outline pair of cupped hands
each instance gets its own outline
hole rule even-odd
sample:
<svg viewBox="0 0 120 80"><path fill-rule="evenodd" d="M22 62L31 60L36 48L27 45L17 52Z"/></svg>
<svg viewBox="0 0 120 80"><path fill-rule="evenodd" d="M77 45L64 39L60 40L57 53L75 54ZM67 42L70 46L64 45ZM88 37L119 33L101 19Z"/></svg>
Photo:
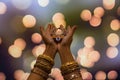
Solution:
<svg viewBox="0 0 120 80"><path fill-rule="evenodd" d="M73 38L73 35L76 29L76 26L71 26L73 27L69 26L67 28L66 30L65 28L66 34L62 39L61 41L57 43L56 41L55 43L55 41L51 35L53 31L55 28L56 27L52 24L48 24L47 28L45 29L44 27L40 27L40 31L42 38L44 42L47 47L53 47L55 51L56 51L60 52L59 51L63 49L61 48L66 48L64 47L70 48L71 43ZM64 26L60 25L60 28L63 29L63 27Z"/></svg>

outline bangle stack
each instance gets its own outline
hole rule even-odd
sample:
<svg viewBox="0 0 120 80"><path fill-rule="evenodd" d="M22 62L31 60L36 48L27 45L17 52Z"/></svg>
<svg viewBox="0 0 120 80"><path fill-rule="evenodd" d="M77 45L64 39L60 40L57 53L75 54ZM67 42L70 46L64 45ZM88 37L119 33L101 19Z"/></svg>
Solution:
<svg viewBox="0 0 120 80"><path fill-rule="evenodd" d="M46 55L40 55L37 59L36 64L34 66L34 70L33 68L32 72L37 74L41 76L46 80L48 76L49 72L50 73L52 66L53 68L54 63L53 59L50 57Z"/></svg>
<svg viewBox="0 0 120 80"><path fill-rule="evenodd" d="M67 63L62 65L61 67L62 75L63 75L65 80L74 80L72 79L77 78L81 76L80 73L80 68L77 62L73 61L71 62L67 62ZM68 76L67 77L67 75L68 75Z"/></svg>

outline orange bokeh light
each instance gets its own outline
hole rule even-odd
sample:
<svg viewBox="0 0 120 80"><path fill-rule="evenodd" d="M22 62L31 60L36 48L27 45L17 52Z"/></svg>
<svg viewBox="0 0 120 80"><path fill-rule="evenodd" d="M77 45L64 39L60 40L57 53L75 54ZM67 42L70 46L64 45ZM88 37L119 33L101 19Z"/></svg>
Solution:
<svg viewBox="0 0 120 80"><path fill-rule="evenodd" d="M40 43L42 40L42 36L38 33L33 33L31 38L32 42L36 43Z"/></svg>

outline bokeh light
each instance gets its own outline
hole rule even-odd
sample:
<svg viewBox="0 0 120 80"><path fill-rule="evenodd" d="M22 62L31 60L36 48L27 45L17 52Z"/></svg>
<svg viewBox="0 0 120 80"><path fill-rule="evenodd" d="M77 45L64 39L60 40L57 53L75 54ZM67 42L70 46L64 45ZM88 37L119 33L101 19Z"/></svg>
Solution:
<svg viewBox="0 0 120 80"><path fill-rule="evenodd" d="M118 76L118 73L114 70L110 70L112 71L109 71L107 76L109 80L116 80Z"/></svg>
<svg viewBox="0 0 120 80"><path fill-rule="evenodd" d="M6 75L2 72L0 72L0 80L6 80Z"/></svg>
<svg viewBox="0 0 120 80"><path fill-rule="evenodd" d="M7 7L5 3L1 2L0 3L0 15L5 14L6 10L7 12Z"/></svg>
<svg viewBox="0 0 120 80"><path fill-rule="evenodd" d="M95 41L94 37L90 36L86 37L84 41L84 45L89 48L93 47L95 45Z"/></svg>
<svg viewBox="0 0 120 80"><path fill-rule="evenodd" d="M113 19L110 24L111 29L114 31L116 31L120 29L120 23L118 19Z"/></svg>
<svg viewBox="0 0 120 80"><path fill-rule="evenodd" d="M97 62L100 58L100 53L97 51L93 51L88 54L88 59L92 62Z"/></svg>
<svg viewBox="0 0 120 80"><path fill-rule="evenodd" d="M42 40L42 36L38 33L33 33L31 38L32 42L37 44L41 42Z"/></svg>
<svg viewBox="0 0 120 80"><path fill-rule="evenodd" d="M64 25L62 26L66 27L66 23L65 18L63 14L59 12L58 12L54 14L52 18L52 21L57 29L58 27L59 29L60 25Z"/></svg>
<svg viewBox="0 0 120 80"><path fill-rule="evenodd" d="M83 72L82 75L82 79L85 80L92 80L92 74L89 72Z"/></svg>
<svg viewBox="0 0 120 80"><path fill-rule="evenodd" d="M104 10L102 7L96 7L94 10L94 16L101 18L104 14L105 11Z"/></svg>
<svg viewBox="0 0 120 80"><path fill-rule="evenodd" d="M36 18L34 16L30 15L26 15L24 16L22 21L25 27L27 28L31 28L35 26L36 24Z"/></svg>
<svg viewBox="0 0 120 80"><path fill-rule="evenodd" d="M103 71L98 71L95 75L95 79L98 80L105 80L106 78L106 73Z"/></svg>
<svg viewBox="0 0 120 80"><path fill-rule="evenodd" d="M92 27L97 27L101 24L102 20L102 19L93 15L90 21L89 22Z"/></svg>
<svg viewBox="0 0 120 80"><path fill-rule="evenodd" d="M2 38L0 36L0 44L2 44Z"/></svg>
<svg viewBox="0 0 120 80"><path fill-rule="evenodd" d="M107 37L107 41L110 46L117 46L119 43L119 36L115 33L110 33Z"/></svg>
<svg viewBox="0 0 120 80"><path fill-rule="evenodd" d="M85 21L89 21L91 19L92 15L90 10L86 9L82 11L80 15L81 19Z"/></svg>
<svg viewBox="0 0 120 80"><path fill-rule="evenodd" d="M107 1L108 0L103 0L103 5L105 9L110 10L114 8L115 4L115 0L111 0Z"/></svg>
<svg viewBox="0 0 120 80"><path fill-rule="evenodd" d="M17 0L11 0L14 7L20 10L24 10L30 7L30 6L32 2L32 0L23 0L25 1Z"/></svg>
<svg viewBox="0 0 120 80"><path fill-rule="evenodd" d="M49 0L38 0L38 2L41 7L45 7L49 4Z"/></svg>
<svg viewBox="0 0 120 80"><path fill-rule="evenodd" d="M32 51L32 52L35 57L39 57L37 56L42 55L46 48L45 44L41 44L39 45L34 47Z"/></svg>
<svg viewBox="0 0 120 80"><path fill-rule="evenodd" d="M10 47L9 45L8 52L12 57L17 58L21 57L22 53L22 51L18 46L12 45Z"/></svg>
<svg viewBox="0 0 120 80"><path fill-rule="evenodd" d="M22 70L17 70L14 72L14 76L15 80L22 80L22 76L24 75L24 71Z"/></svg>
<svg viewBox="0 0 120 80"><path fill-rule="evenodd" d="M118 53L119 53L117 48L115 47L108 47L107 51L106 52L107 57L109 58L113 58L117 57Z"/></svg>
<svg viewBox="0 0 120 80"><path fill-rule="evenodd" d="M33 60L31 63L31 69L33 69L36 62L36 60Z"/></svg>
<svg viewBox="0 0 120 80"><path fill-rule="evenodd" d="M14 42L14 45L21 49L22 50L24 50L26 46L26 44L25 40L21 38L17 38Z"/></svg>

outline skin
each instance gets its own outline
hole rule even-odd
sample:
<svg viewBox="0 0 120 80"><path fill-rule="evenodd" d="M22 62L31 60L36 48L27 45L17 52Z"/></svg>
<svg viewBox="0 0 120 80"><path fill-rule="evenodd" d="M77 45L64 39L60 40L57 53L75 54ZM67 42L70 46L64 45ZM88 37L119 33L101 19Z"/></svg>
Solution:
<svg viewBox="0 0 120 80"><path fill-rule="evenodd" d="M66 34L60 43L56 43L53 39L51 35L52 32L55 28L53 25L49 24L46 29L46 30L42 27L40 27L40 31L44 42L46 45L46 49L43 54L44 54L52 58L53 59L54 59L57 52L59 52L59 53L61 60L61 64L64 64L68 62L75 61L73 57L71 52L70 47L71 44L73 39L72 40L73 36L73 35L76 29L76 26L70 27L69 25L68 28L66 30ZM41 76L37 75L38 74L31 73L28 79L29 80L44 80ZM80 76L80 77L77 79L74 80L82 80L82 79L79 73L79 71L74 71L76 72L72 72L74 73ZM73 74L71 73L65 76L68 76L69 79L69 75ZM63 29L63 26L60 26L61 29ZM67 59L66 57L67 55Z"/></svg>

